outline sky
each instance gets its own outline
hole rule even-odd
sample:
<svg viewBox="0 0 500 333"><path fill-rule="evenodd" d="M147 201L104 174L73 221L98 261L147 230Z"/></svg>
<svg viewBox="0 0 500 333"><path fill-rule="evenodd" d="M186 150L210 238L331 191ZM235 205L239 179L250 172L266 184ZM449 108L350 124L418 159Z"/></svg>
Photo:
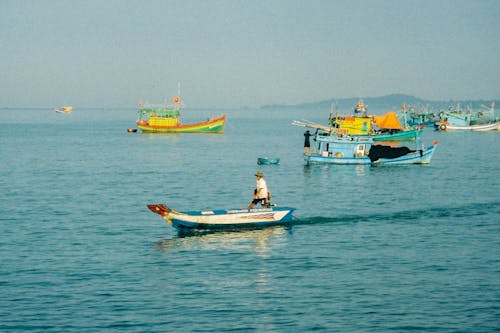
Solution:
<svg viewBox="0 0 500 333"><path fill-rule="evenodd" d="M430 100L491 99L500 98L500 1L496 0L324 0L58 0L0 0L0 107L52 107L66 105L77 107L135 107L139 100L160 103L177 95L178 83L186 107L201 108L224 108L257 107L269 104L299 104L336 98L375 97L396 93L403 93Z"/></svg>

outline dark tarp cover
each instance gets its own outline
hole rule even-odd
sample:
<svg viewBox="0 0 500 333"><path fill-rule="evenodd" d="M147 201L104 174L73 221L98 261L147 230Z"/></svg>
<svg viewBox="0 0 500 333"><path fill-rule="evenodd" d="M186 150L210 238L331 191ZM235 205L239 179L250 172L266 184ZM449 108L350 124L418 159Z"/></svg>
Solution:
<svg viewBox="0 0 500 333"><path fill-rule="evenodd" d="M415 152L415 150L412 150L407 147L393 147L382 145L373 145L369 151L369 157L372 163L381 158L385 158L392 159L405 155L409 153Z"/></svg>

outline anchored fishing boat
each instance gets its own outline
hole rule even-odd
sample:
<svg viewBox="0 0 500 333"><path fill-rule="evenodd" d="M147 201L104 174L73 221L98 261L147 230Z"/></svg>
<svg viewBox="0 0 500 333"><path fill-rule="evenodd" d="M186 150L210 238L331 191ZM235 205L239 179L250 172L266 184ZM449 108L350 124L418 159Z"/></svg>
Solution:
<svg viewBox="0 0 500 333"><path fill-rule="evenodd" d="M180 111L184 106L184 105L179 96L181 91L179 91L178 95L172 99L172 104L156 105L147 104L143 105L142 101L139 102L138 118L136 122L137 127L143 131L141 132L158 133L223 133L226 119L226 114L214 118L210 118L205 121L195 123L183 124L180 119L181 114Z"/></svg>
<svg viewBox="0 0 500 333"><path fill-rule="evenodd" d="M438 143L435 140L432 146L425 148L411 149L405 146L393 147L374 143L373 139L369 138L344 136L340 137L336 135L322 132L318 132L315 137L316 146L315 152L305 156L305 162L307 165L314 164L332 164L371 165L375 166L390 165L423 164L429 164Z"/></svg>
<svg viewBox="0 0 500 333"><path fill-rule="evenodd" d="M267 226L292 222L294 208L286 207L278 207L274 206L250 209L209 210L203 211L192 211L180 212L169 208L164 204L151 204L147 206L151 211L160 215L169 223L178 228L214 229L223 228L252 227Z"/></svg>
<svg viewBox="0 0 500 333"><path fill-rule="evenodd" d="M358 137L367 139L371 139L374 141L411 141L419 139L421 136L423 128L419 126L405 129L399 125L400 126L391 126L388 122L384 122L384 119L394 119L395 116L392 112L383 116L375 116L369 119L367 118L361 118L352 116L352 122L346 118L345 119L342 127L328 126L315 123L305 120L293 120L292 125L315 129L320 130L325 133L328 133L332 135L342 136L347 135L351 137ZM372 118L377 120L382 128L376 129L367 124L372 123ZM361 126L366 126L371 129L366 131L363 129L359 130L360 124L366 124ZM353 124L348 126L346 122Z"/></svg>
<svg viewBox="0 0 500 333"><path fill-rule="evenodd" d="M457 130L462 131L489 131L500 130L500 120L495 116L494 107L495 103L492 101L490 109L483 105L481 105L481 111L475 112L469 107L464 110L458 105L449 109L448 111L441 111L439 121L435 122L434 127L436 130L445 131L453 131Z"/></svg>
<svg viewBox="0 0 500 333"><path fill-rule="evenodd" d="M444 121L440 121L435 123L435 126L434 124L436 130L445 131L491 131L500 130L500 122L490 123L491 124L473 125L467 125L463 126L459 125L453 125L448 122Z"/></svg>
<svg viewBox="0 0 500 333"><path fill-rule="evenodd" d="M361 99L354 109L354 115L344 116L336 114L334 116L333 105L330 113L328 126L316 124L305 120L299 121L295 121L291 124L299 126L320 129L325 132L334 133L338 135L346 135L360 137L370 138L376 141L400 141L415 140L421 136L422 130L421 126L408 126L406 116L406 104L403 104L404 125L403 126L394 112L388 112L384 115L374 116L367 115L367 109Z"/></svg>
<svg viewBox="0 0 500 333"><path fill-rule="evenodd" d="M428 108L426 107L421 108L423 109L417 110L414 106L410 106L409 111L409 117L408 124L411 126L433 126L435 122L439 121L439 117L436 113L432 112L429 112Z"/></svg>

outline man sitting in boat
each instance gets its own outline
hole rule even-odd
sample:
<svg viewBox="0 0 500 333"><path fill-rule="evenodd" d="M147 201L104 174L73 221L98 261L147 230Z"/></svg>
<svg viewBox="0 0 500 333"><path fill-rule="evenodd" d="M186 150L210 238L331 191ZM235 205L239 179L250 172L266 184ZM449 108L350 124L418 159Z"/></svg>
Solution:
<svg viewBox="0 0 500 333"><path fill-rule="evenodd" d="M256 204L260 203L262 207L264 207L268 206L269 202L268 203L269 197L269 192L267 186L267 184L263 177L263 173L262 171L258 171L255 175L257 177L256 184L256 188L254 191L253 199L251 203L250 203L248 207L249 209L253 209Z"/></svg>

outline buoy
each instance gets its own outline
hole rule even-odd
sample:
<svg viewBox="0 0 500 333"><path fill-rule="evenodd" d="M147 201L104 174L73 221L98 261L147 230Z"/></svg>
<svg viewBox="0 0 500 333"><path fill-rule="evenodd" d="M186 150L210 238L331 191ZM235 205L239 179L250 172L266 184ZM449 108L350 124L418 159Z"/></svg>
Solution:
<svg viewBox="0 0 500 333"><path fill-rule="evenodd" d="M132 133L138 132L137 131L137 129L131 128L127 129L127 132Z"/></svg>
<svg viewBox="0 0 500 333"><path fill-rule="evenodd" d="M439 128L441 128L439 129L443 131L446 130L446 125L445 124L441 124Z"/></svg>

